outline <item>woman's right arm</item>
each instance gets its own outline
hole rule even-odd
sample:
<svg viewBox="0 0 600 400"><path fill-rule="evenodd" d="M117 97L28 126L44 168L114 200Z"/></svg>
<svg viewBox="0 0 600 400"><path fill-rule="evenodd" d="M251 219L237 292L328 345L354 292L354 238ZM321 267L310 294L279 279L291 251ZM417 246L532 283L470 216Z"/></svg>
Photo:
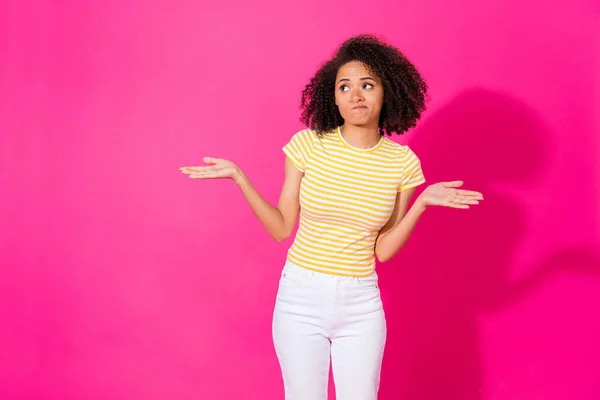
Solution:
<svg viewBox="0 0 600 400"><path fill-rule="evenodd" d="M233 179L240 188L246 200L254 213L268 232L276 241L280 242L286 239L291 235L297 220L300 208L299 203L299 198L300 182L304 174L295 167L286 156L285 167L285 177L277 207L274 207L267 202L254 187L239 167L236 168L236 173Z"/></svg>
<svg viewBox="0 0 600 400"><path fill-rule="evenodd" d="M297 220L300 208L299 199L300 182L304 174L286 157L285 166L285 178L277 207L270 205L253 186L250 181L239 167L227 160L210 158L205 158L204 161L215 165L196 167L184 167L179 169L184 173L189 174L190 178L204 179L231 178L240 188L246 200L254 213L271 236L280 243L291 235Z"/></svg>

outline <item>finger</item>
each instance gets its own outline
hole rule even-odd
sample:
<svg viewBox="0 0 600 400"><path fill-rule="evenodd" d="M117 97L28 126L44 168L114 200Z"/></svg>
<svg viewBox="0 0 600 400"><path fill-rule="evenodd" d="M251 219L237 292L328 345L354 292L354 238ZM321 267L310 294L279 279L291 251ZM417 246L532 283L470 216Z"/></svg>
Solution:
<svg viewBox="0 0 600 400"><path fill-rule="evenodd" d="M477 199L471 198L465 198L457 197L451 201L451 203L458 204L469 204L473 205L475 204L479 204L479 202Z"/></svg>
<svg viewBox="0 0 600 400"><path fill-rule="evenodd" d="M215 171L227 167L224 165L211 165L209 166L201 166L189 167L183 170L181 171L185 173L206 172Z"/></svg>
<svg viewBox="0 0 600 400"><path fill-rule="evenodd" d="M448 202L443 205L450 208L464 209L468 209L470 208L469 205L465 204L461 204Z"/></svg>
<svg viewBox="0 0 600 400"><path fill-rule="evenodd" d="M479 192L474 191L464 190L459 189L458 191L457 189L457 193L462 196L475 197L483 199L483 194Z"/></svg>
<svg viewBox="0 0 600 400"><path fill-rule="evenodd" d="M203 167L196 167L198 168L180 170L182 173L187 174L193 174L207 172L207 170L203 169L201 168Z"/></svg>
<svg viewBox="0 0 600 400"><path fill-rule="evenodd" d="M483 198L484 197L480 194L463 194L459 192L456 194L456 198L466 199L471 200L482 200Z"/></svg>
<svg viewBox="0 0 600 400"><path fill-rule="evenodd" d="M190 177L193 175L199 178L223 178L228 177L227 172L223 170L219 169L215 169L213 170L208 170L200 172L196 172L190 175Z"/></svg>
<svg viewBox="0 0 600 400"><path fill-rule="evenodd" d="M200 166L189 166L187 167L182 167L179 169L183 172L192 172L198 170L200 168L204 168Z"/></svg>
<svg viewBox="0 0 600 400"><path fill-rule="evenodd" d="M453 181L449 182L443 182L444 187L449 188L453 188L462 186L465 183L462 181Z"/></svg>
<svg viewBox="0 0 600 400"><path fill-rule="evenodd" d="M206 163L211 164L215 164L222 160L218 158L208 157L203 157L203 161Z"/></svg>
<svg viewBox="0 0 600 400"><path fill-rule="evenodd" d="M211 179L218 178L218 175L214 172L209 172L207 173L196 173L189 175L190 178L195 179Z"/></svg>

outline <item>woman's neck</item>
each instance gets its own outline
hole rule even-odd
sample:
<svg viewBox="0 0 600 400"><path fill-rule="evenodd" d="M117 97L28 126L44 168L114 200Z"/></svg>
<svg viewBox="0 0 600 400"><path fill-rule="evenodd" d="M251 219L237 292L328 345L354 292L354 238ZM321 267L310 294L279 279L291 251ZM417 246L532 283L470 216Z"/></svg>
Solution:
<svg viewBox="0 0 600 400"><path fill-rule="evenodd" d="M346 123L340 127L340 131L345 141L352 146L361 149L368 149L376 146L382 138L378 131L378 127L365 127L357 126Z"/></svg>

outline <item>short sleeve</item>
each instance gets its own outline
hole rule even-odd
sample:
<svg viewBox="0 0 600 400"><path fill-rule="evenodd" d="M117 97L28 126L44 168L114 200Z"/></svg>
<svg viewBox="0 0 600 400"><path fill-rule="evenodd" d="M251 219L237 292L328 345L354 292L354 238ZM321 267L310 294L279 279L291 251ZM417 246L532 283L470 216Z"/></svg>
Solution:
<svg viewBox="0 0 600 400"><path fill-rule="evenodd" d="M416 154L407 146L404 147L406 148L403 159L403 170L400 182L398 186L398 193L418 186L426 182L422 169L420 161Z"/></svg>
<svg viewBox="0 0 600 400"><path fill-rule="evenodd" d="M311 151L313 147L313 133L309 130L303 130L293 135L291 139L282 149L286 155L301 172L305 172Z"/></svg>

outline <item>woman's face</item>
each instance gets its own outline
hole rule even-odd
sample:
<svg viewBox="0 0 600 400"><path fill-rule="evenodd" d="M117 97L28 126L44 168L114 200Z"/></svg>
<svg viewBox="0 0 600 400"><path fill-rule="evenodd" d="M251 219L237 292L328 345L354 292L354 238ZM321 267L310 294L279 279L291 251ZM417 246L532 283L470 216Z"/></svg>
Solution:
<svg viewBox="0 0 600 400"><path fill-rule="evenodd" d="M357 61L353 61L345 64L339 68L336 78L335 97L335 102L344 121L356 126L367 127L378 127L380 113L383 103L383 88L380 78L368 71L363 63Z"/></svg>

